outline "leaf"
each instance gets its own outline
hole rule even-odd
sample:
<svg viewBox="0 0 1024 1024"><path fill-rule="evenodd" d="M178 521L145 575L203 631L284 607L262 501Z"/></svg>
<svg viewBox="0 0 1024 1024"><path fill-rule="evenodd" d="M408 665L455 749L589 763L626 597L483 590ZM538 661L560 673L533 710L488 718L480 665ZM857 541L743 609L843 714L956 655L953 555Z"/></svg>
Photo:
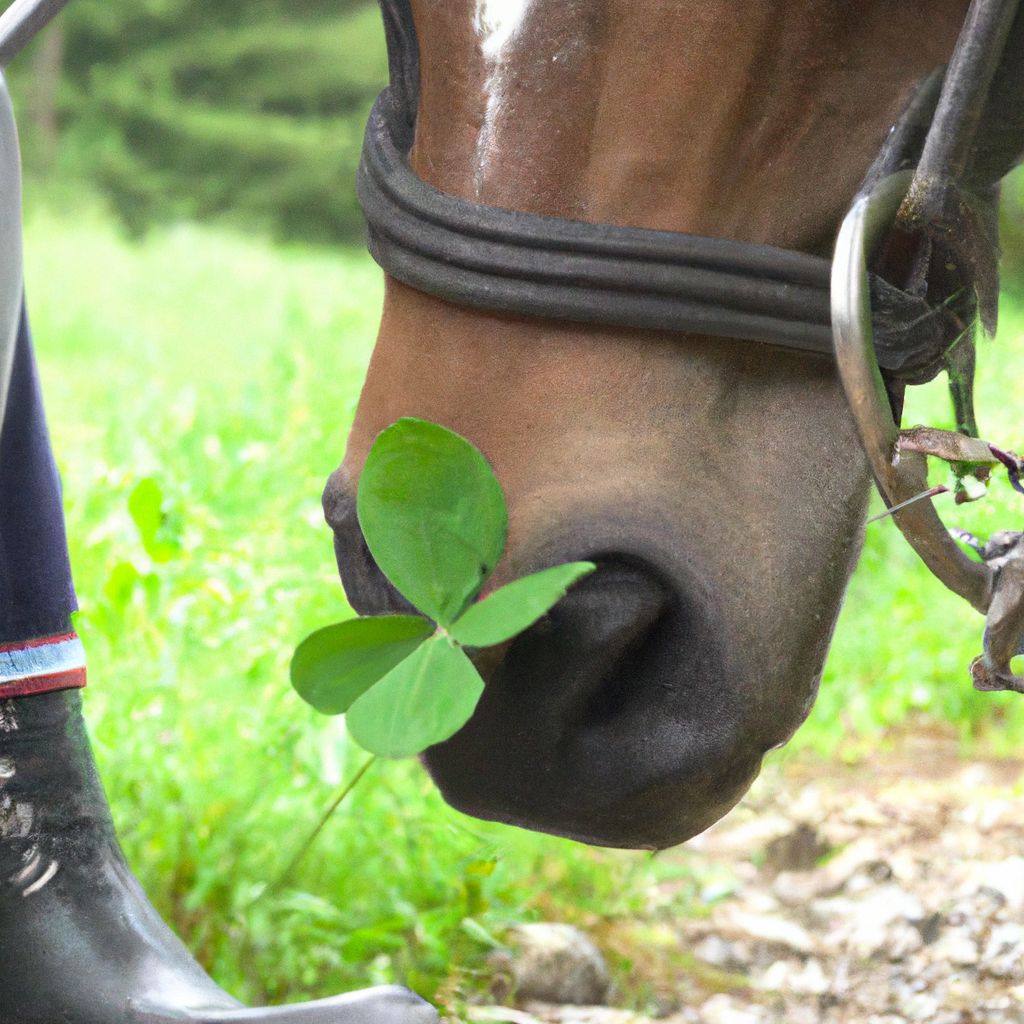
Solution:
<svg viewBox="0 0 1024 1024"><path fill-rule="evenodd" d="M472 938L481 943L493 949L502 950L508 948L502 943L478 922L471 917L464 917L461 922L461 927L464 932Z"/></svg>
<svg viewBox="0 0 1024 1024"><path fill-rule="evenodd" d="M410 615L391 615L352 619L315 631L300 644L292 658L290 670L292 685L302 698L323 714L334 715L346 712L355 700L415 651L433 630L432 624L423 617Z"/></svg>
<svg viewBox="0 0 1024 1024"><path fill-rule="evenodd" d="M157 541L156 535L164 520L162 509L163 497L161 489L154 479L146 478L139 482L128 498L128 509L138 529L144 549L153 561L161 565L171 560L177 549L177 545L164 541Z"/></svg>
<svg viewBox="0 0 1024 1024"><path fill-rule="evenodd" d="M450 737L468 721L483 691L483 680L464 652L444 636L436 636L429 639L379 682L368 690L351 706L346 719L350 735L367 751L388 758L410 757Z"/></svg>
<svg viewBox="0 0 1024 1024"><path fill-rule="evenodd" d="M507 640L526 629L550 609L578 579L594 571L596 567L592 562L577 562L559 565L519 579L501 588L467 609L450 629L450 635L461 644L479 647L491 646Z"/></svg>
<svg viewBox="0 0 1024 1024"><path fill-rule="evenodd" d="M133 565L127 562L120 562L112 569L103 588L104 595L117 612L124 612L132 597L136 585L140 580L140 575Z"/></svg>
<svg viewBox="0 0 1024 1024"><path fill-rule="evenodd" d="M446 628L475 596L494 569L504 549L507 531L507 510L500 486L484 456L471 443L443 427L418 419L404 418L381 432L367 457L358 486L357 506L358 519L371 554L390 581L418 609Z"/></svg>

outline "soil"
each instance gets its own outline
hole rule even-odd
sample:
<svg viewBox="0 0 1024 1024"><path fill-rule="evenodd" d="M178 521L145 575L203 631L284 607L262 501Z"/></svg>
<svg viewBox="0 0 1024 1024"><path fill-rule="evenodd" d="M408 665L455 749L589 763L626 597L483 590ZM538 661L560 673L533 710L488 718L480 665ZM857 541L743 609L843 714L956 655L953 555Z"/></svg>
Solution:
<svg viewBox="0 0 1024 1024"><path fill-rule="evenodd" d="M963 760L953 737L917 733L857 766L803 757L767 769L743 803L709 831L665 856L679 858L720 880L705 891L709 914L683 921L629 922L595 929L594 937L610 959L631 964L630 988L646 986L650 994L646 1014L610 1007L578 1007L531 1003L515 1007L468 1007L469 1019L572 1024L642 1024L658 1017L670 1024L997 1024L1024 1024L1024 760Z"/></svg>

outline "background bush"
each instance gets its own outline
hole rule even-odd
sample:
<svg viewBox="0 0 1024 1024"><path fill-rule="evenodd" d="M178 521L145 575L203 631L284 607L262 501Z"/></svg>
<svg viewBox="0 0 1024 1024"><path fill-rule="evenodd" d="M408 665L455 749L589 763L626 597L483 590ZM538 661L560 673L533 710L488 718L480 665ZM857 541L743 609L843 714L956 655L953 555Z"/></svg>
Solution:
<svg viewBox="0 0 1024 1024"><path fill-rule="evenodd" d="M138 235L153 223L183 219L227 218L278 237L333 243L362 242L363 222L353 187L364 125L372 101L387 82L387 59L377 5L373 0L75 0L10 68L28 171L49 179L57 192L86 186L100 190L130 233ZM1012 282L1024 278L1024 177L1016 175L1004 191L1003 234L1007 273Z"/></svg>
<svg viewBox="0 0 1024 1024"><path fill-rule="evenodd" d="M12 67L12 88L19 98L26 162L30 172L57 177L64 187L83 180L103 192L129 231L138 234L154 221L227 216L281 237L333 242L359 240L364 226L354 195L355 174L367 112L387 79L386 51L376 3L354 0L75 0Z"/></svg>

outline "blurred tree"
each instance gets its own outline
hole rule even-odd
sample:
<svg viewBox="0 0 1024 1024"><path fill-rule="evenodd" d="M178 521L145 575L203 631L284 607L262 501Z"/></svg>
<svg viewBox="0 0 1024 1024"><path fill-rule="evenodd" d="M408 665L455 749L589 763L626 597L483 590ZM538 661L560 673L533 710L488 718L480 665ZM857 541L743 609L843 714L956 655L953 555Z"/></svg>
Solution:
<svg viewBox="0 0 1024 1024"><path fill-rule="evenodd" d="M25 150L30 171L52 164L55 173L92 179L106 193L129 230L139 234L153 221L180 217L203 218L224 214L271 231L278 238L335 241L359 238L364 227L353 189L366 113L387 78L386 52L376 3L356 0L75 0L12 69L12 86L28 116Z"/></svg>

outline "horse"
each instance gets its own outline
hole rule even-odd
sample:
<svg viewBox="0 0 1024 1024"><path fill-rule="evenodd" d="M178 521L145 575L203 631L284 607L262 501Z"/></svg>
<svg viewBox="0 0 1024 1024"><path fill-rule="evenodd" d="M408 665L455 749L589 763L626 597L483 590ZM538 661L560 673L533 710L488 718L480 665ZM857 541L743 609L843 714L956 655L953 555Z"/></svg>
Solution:
<svg viewBox="0 0 1024 1024"><path fill-rule="evenodd" d="M405 415L435 421L469 438L489 460L507 496L510 518L508 546L490 588L563 561L593 560L599 570L575 586L546 618L511 642L473 655L487 683L477 711L458 734L425 752L423 761L448 803L469 814L605 846L660 849L685 841L728 812L755 779L765 753L787 742L812 708L844 592L862 545L870 472L832 359L723 335L530 315L449 301L388 273L379 334L342 462L327 482L323 502L348 600L363 615L409 610L372 560L359 529L354 503L361 467L378 432ZM933 69L949 60L968 10L967 0L705 0L450 0L381 1L392 13L392 41L418 44L417 81L391 81L415 99L407 163L421 180L443 195L488 208L618 228L649 229L780 247L808 257L830 257L841 220L883 145ZM1024 150L1024 131L1011 137L1012 163ZM1012 32L1019 59L1024 23L1019 16Z"/></svg>

